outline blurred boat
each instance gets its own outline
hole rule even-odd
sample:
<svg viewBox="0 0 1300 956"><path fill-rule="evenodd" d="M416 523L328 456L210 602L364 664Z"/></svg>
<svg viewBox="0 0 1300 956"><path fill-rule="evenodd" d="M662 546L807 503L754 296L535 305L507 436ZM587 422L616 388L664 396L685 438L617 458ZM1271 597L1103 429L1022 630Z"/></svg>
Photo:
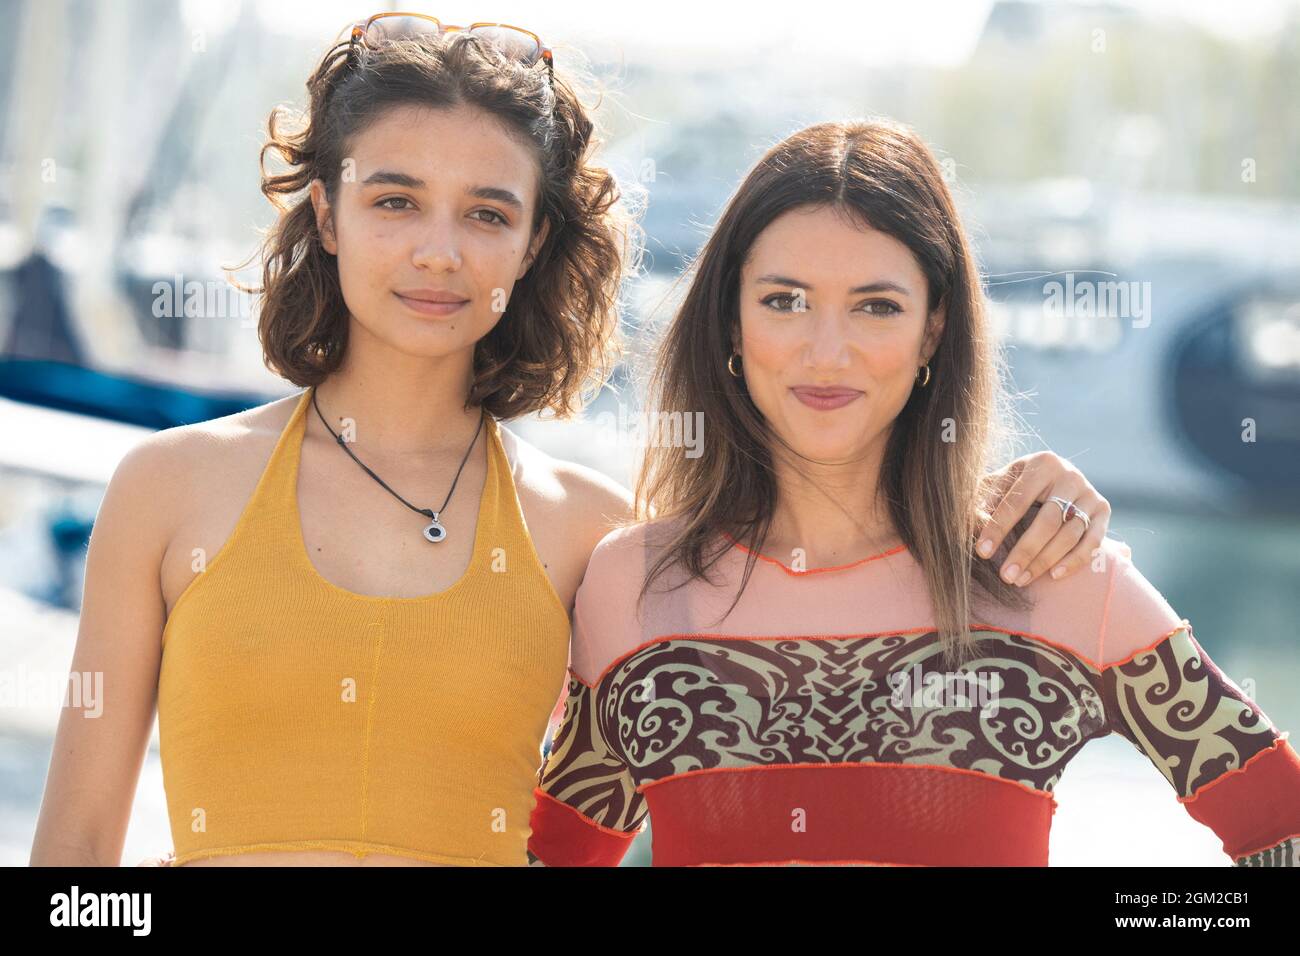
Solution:
<svg viewBox="0 0 1300 956"><path fill-rule="evenodd" d="M1072 459L1106 495L1159 507L1230 512L1300 512L1300 210L1189 197L1157 197L1099 193L1077 183L1044 183L1027 189L983 195L978 220L996 240L986 246L987 289L992 315L1006 345L1013 387L1022 395L1016 409L1033 441Z"/></svg>

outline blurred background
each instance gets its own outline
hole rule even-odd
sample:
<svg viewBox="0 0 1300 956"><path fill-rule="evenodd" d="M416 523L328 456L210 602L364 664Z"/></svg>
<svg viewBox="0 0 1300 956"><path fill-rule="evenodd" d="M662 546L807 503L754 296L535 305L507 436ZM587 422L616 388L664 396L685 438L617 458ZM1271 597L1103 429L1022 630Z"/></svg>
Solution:
<svg viewBox="0 0 1300 956"><path fill-rule="evenodd" d="M549 6L502 0L485 5L284 0L4 0L0 53L0 773L0 864L26 864L76 635L86 541L106 483L123 453L150 430L217 417L297 391L262 367L254 302L226 288L223 268L246 260L273 214L258 190L257 154L274 104L302 105L312 66L346 25L387 8L435 14L451 24L495 19L532 28L554 49L559 73L578 63L595 78L607 162L628 186L645 189L646 266L626 289L630 360L578 420L517 419L511 426L540 447L632 483L638 450L610 422L637 409L639 363L682 290L678 277L748 167L774 142L812 122L884 113L914 126L939 155L975 243L1013 376L1022 452L1047 447L1074 461L1115 506L1112 527L1218 663L1283 730L1300 727L1296 622L1300 617L1300 90L1300 5L1288 0L1079 3L974 0L888 4L615 5L581 1ZM1164 778L1123 739L1113 736L1087 745L1056 788L1052 865L1227 864L1216 837L1188 817ZM155 734L136 797L123 863L171 848ZM159 288L186 300L193 282L208 299L192 308L159 309ZM648 831L625 864L649 863Z"/></svg>

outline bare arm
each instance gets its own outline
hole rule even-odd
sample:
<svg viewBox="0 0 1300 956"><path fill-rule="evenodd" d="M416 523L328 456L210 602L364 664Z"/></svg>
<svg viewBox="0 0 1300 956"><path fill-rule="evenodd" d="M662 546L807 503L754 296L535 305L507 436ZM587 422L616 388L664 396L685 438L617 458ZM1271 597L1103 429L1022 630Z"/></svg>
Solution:
<svg viewBox="0 0 1300 956"><path fill-rule="evenodd" d="M570 583L568 609L572 614L572 599L581 581L596 545L608 532L634 518L632 492L596 469L566 461L554 460L552 466L557 492L550 503L549 525L557 530L554 536L554 552L565 568L563 578Z"/></svg>
<svg viewBox="0 0 1300 956"><path fill-rule="evenodd" d="M101 503L88 548L82 610L71 672L84 691L98 692L98 697L67 698L62 708L31 854L32 866L70 865L119 866L135 791L153 725L165 614L159 571L167 539L167 460L170 439L153 436L134 448L118 466Z"/></svg>

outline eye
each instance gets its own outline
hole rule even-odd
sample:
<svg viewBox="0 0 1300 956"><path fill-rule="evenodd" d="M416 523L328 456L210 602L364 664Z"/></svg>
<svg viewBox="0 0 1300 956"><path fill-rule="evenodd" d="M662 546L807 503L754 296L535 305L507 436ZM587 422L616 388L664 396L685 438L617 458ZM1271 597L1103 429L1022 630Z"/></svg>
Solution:
<svg viewBox="0 0 1300 956"><path fill-rule="evenodd" d="M873 300L863 304L868 307L877 306L887 307L883 310L879 311L869 308L867 310L869 314L880 316L889 316L901 313L903 310L895 303L889 300Z"/></svg>
<svg viewBox="0 0 1300 956"><path fill-rule="evenodd" d="M388 203L397 202L408 203L407 207L400 208L414 208L406 197L398 196L393 196L384 198L376 203L376 207L392 211L402 211L399 207L387 205Z"/></svg>
<svg viewBox="0 0 1300 956"><path fill-rule="evenodd" d="M792 310L788 308L779 308L774 304L778 302L784 302L789 303L792 309L796 296L790 293L776 293L765 297L760 303L778 312L786 312Z"/></svg>
<svg viewBox="0 0 1300 956"><path fill-rule="evenodd" d="M477 215L485 213L495 218L493 219L483 219L479 221L487 222L498 222L503 225L508 225L508 220L500 213L492 209L481 209L472 214Z"/></svg>

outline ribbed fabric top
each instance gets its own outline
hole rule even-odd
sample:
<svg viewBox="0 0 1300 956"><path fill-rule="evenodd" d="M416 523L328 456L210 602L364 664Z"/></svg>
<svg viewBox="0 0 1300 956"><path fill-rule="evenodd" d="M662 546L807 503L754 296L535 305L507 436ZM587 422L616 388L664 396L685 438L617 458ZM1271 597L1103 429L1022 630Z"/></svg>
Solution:
<svg viewBox="0 0 1300 956"><path fill-rule="evenodd" d="M488 464L471 561L462 578L443 592L409 599L355 594L324 579L312 564L302 536L296 488L311 389L304 391L231 537L177 600L164 629L158 704L161 759L176 861L267 850L342 850L358 856L379 852L446 864L523 865L534 782L548 718L564 686L570 625L526 529L496 419L487 418Z"/></svg>

